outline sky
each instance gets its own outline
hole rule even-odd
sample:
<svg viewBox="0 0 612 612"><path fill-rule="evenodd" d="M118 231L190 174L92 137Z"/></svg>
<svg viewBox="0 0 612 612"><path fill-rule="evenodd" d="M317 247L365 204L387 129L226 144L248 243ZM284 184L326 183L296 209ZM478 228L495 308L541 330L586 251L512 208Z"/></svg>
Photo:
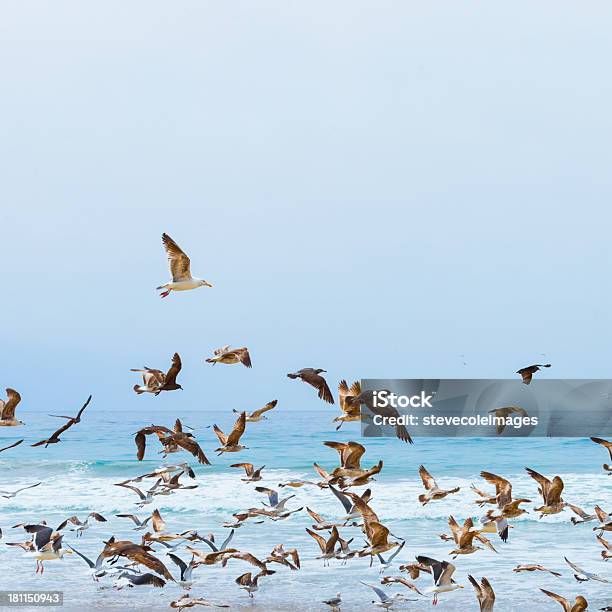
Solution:
<svg viewBox="0 0 612 612"><path fill-rule="evenodd" d="M182 1L1 1L0 62L3 85L0 100L0 217L3 281L0 386L20 389L25 411L47 410L49 405L78 408L91 391L100 410L144 409L150 401L168 407L253 409L277 397L287 409L322 409L310 388L284 375L302 367L325 367L332 387L342 378L502 378L533 362L552 362L546 377L608 378L612 335L610 321L612 82L609 75L611 5L606 2L398 2ZM154 288L169 280L161 233L167 231L192 258L192 271L215 286L159 299ZM137 378L128 369L145 365L166 369L175 350L183 357L183 393L138 398L130 391ZM254 368L210 366L203 359L223 343L250 347Z"/></svg>

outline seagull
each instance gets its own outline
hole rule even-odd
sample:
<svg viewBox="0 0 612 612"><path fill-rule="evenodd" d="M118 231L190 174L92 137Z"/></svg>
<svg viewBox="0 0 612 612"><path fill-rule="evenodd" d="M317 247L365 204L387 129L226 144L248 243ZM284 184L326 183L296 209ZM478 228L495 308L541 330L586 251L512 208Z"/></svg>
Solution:
<svg viewBox="0 0 612 612"><path fill-rule="evenodd" d="M427 493L419 495L418 499L422 504L424 506L431 501L445 498L447 495L457 493L460 489L460 487L456 487L448 490L444 490L439 488L435 480L423 465L420 465L419 470L419 474Z"/></svg>
<svg viewBox="0 0 612 612"><path fill-rule="evenodd" d="M376 555L381 565L380 573L382 574L392 566L393 561L403 548L405 544L405 541L402 542L385 561L384 557L379 553Z"/></svg>
<svg viewBox="0 0 612 612"><path fill-rule="evenodd" d="M232 349L231 350L230 345L226 345L218 349L214 350L214 357L206 359L206 362L214 364L218 363L227 364L233 364L242 363L245 367L250 368L252 367L249 351L247 347Z"/></svg>
<svg viewBox="0 0 612 612"><path fill-rule="evenodd" d="M396 602L400 602L407 601L405 597L401 594L397 593L390 597L383 590L376 586L360 581L364 585L372 589L379 599L379 601L372 601L373 604L386 610L390 610Z"/></svg>
<svg viewBox="0 0 612 612"><path fill-rule="evenodd" d="M265 405L264 407L254 411L246 416L246 422L258 422L262 420L267 420L267 417L263 415L277 406L277 400L273 400ZM240 411L234 409L233 412L239 415Z"/></svg>
<svg viewBox="0 0 612 612"><path fill-rule="evenodd" d="M601 552L602 559L607 562L612 556L612 545L605 539L604 539L602 535L597 535L596 538L604 548Z"/></svg>
<svg viewBox="0 0 612 612"><path fill-rule="evenodd" d="M516 573L527 572L541 571L552 575L557 577L561 577L562 575L561 573L553 571L539 564L521 564L511 570Z"/></svg>
<svg viewBox="0 0 612 612"><path fill-rule="evenodd" d="M21 439L11 444L10 445L0 449L0 452L2 452L10 449L20 445L24 440L25 439Z"/></svg>
<svg viewBox="0 0 612 612"><path fill-rule="evenodd" d="M268 497L269 503L269 508L275 511L285 511L285 504L291 499L295 497L295 495L291 495L279 501L278 493L276 490L269 488L258 486L254 489L260 493L265 493ZM268 504L263 503L266 507Z"/></svg>
<svg viewBox="0 0 612 612"><path fill-rule="evenodd" d="M487 412L490 414L494 414L496 417L505 419L513 414L517 414L524 417L529 416L525 409L515 406L508 406L494 409ZM506 427L506 421L502 422L499 422L496 427L496 434L501 435Z"/></svg>
<svg viewBox="0 0 612 612"><path fill-rule="evenodd" d="M570 521L575 525L584 523L592 521L597 519L597 514L590 514L586 513L583 509L575 505L568 503L567 505L573 513L580 517L581 520L576 519L575 517L571 517Z"/></svg>
<svg viewBox="0 0 612 612"><path fill-rule="evenodd" d="M213 552L220 552L228 550L228 547L235 533L233 528L230 533L223 542L219 548L215 545L215 539L213 534L208 534L207 538L202 538L202 541L206 543L210 547Z"/></svg>
<svg viewBox="0 0 612 612"><path fill-rule="evenodd" d="M341 593L337 593L336 596L329 599L321 602L329 607L331 612L340 612L340 607L342 602Z"/></svg>
<svg viewBox="0 0 612 612"><path fill-rule="evenodd" d="M474 528L473 518L469 517L464 523L463 527L460 527L452 515L450 516L448 522L451 529L452 535L457 548L448 553L454 556L455 559L458 555L464 555L471 554L483 548L473 544L473 541L478 532Z"/></svg>
<svg viewBox="0 0 612 612"><path fill-rule="evenodd" d="M401 576L391 577L386 576L381 579L381 584L387 584L396 583L401 584L420 595L424 595L423 594L416 585Z"/></svg>
<svg viewBox="0 0 612 612"><path fill-rule="evenodd" d="M69 522L78 527L75 529L71 529L71 531L76 531L76 536L78 537L82 536L83 532L90 527L89 523L89 519L92 518L99 522L107 522L107 519L100 514L96 512L90 512L87 516L84 522L81 522L78 517L74 515L70 517L64 521L58 526L57 531L60 531L66 527Z"/></svg>
<svg viewBox="0 0 612 612"><path fill-rule="evenodd" d="M322 536L307 528L306 531L318 544L322 554L315 558L319 559L323 559L323 566L329 565L329 560L335 557L335 548L339 538L339 533L337 528L335 525L331 531L330 537L326 539Z"/></svg>
<svg viewBox="0 0 612 612"><path fill-rule="evenodd" d="M575 571L574 578L579 582L585 582L591 580L600 582L605 583L609 583L609 581L596 574L594 574L583 569L568 560L566 556L564 559L569 566Z"/></svg>
<svg viewBox="0 0 612 612"><path fill-rule="evenodd" d="M219 448L214 450L220 455L226 452L238 452L241 450L249 448L239 444L241 436L244 434L246 425L246 412L242 412L236 421L231 432L227 436L217 425L213 425L213 429L221 445Z"/></svg>
<svg viewBox="0 0 612 612"><path fill-rule="evenodd" d="M417 563L430 567L433 575L434 586L426 591L434 595L432 604L437 606L439 594L464 588L463 585L458 584L451 578L456 569L453 564L446 561L441 562L429 557L423 556L416 556Z"/></svg>
<svg viewBox="0 0 612 612"><path fill-rule="evenodd" d="M300 569L301 565L298 551L294 547L285 551L283 544L278 544L273 549L268 557L266 558L265 563L278 563L286 566L295 571ZM287 559L290 557L292 562Z"/></svg>
<svg viewBox="0 0 612 612"><path fill-rule="evenodd" d="M294 373L288 373L287 376L291 379L300 379L318 390L318 397L327 403L334 404L334 399L325 379L320 374L326 372L324 369L304 368Z"/></svg>
<svg viewBox="0 0 612 612"><path fill-rule="evenodd" d="M132 529L137 530L142 530L146 528L147 524L152 518L151 514L143 521L133 514L117 514L114 516L121 518L128 518L134 522L136 526ZM114 486L123 486L127 483L119 483Z"/></svg>
<svg viewBox="0 0 612 612"><path fill-rule="evenodd" d="M262 570L254 576L249 572L243 574L235 579L235 583L239 585L242 589L246 590L250 598L254 597L253 593L259 589L258 581L260 577L267 576L271 575L277 572L271 570Z"/></svg>
<svg viewBox="0 0 612 612"><path fill-rule="evenodd" d="M534 373L538 372L542 368L550 368L552 364L535 364L519 369L516 373L521 375L523 383L527 385L531 384L532 378Z"/></svg>
<svg viewBox="0 0 612 612"><path fill-rule="evenodd" d="M174 579L162 561L150 553L150 546L136 544L128 540L120 541L116 541L113 535L105 544L105 547L102 552L103 558L124 557L135 563L142 565L154 571L168 580L174 581Z"/></svg>
<svg viewBox="0 0 612 612"><path fill-rule="evenodd" d="M124 483L118 483L114 486L120 486L129 489L133 491L137 494L141 501L135 503L141 508L145 505L152 503L154 497L157 493L157 490L162 479L158 479L151 489L147 490L145 495L142 490L135 486ZM146 520L142 525L146 525ZM131 517L134 515L125 515Z"/></svg>
<svg viewBox="0 0 612 612"><path fill-rule="evenodd" d="M598 504L594 509L598 519L600 521L600 525L593 528L593 531L600 531L600 533L607 532L612 532L612 522L610 519L610 515L603 511L601 507Z"/></svg>
<svg viewBox="0 0 612 612"><path fill-rule="evenodd" d="M71 551L64 550L62 546L63 536L58 533L45 524L32 524L22 525L27 533L34 534L32 544L29 551L36 560L36 573L44 574L44 562L63 558L64 554Z"/></svg>
<svg viewBox="0 0 612 612"><path fill-rule="evenodd" d="M400 571L409 573L412 580L418 579L421 573L432 574L432 570L430 566L419 562L415 563L405 564L399 567Z"/></svg>
<svg viewBox="0 0 612 612"><path fill-rule="evenodd" d="M64 415L48 415L55 418L62 418L66 420L70 423L70 426L77 424L81 422L81 418L84 411L89 404L93 396L90 395L83 406L81 407L76 416L73 417Z"/></svg>
<svg viewBox="0 0 612 612"><path fill-rule="evenodd" d="M188 594L184 594L176 600L170 603L170 607L174 609L178 609L180 611L186 608L191 608L197 606L210 607L229 608L229 605L222 604L212 603L202 598L191 598Z"/></svg>
<svg viewBox="0 0 612 612"><path fill-rule="evenodd" d="M480 608L480 612L492 612L494 608L495 598L496 600L495 593L490 583L486 577L482 577L480 584L477 581L472 575L468 575L468 579L472 585L476 593Z"/></svg>
<svg viewBox="0 0 612 612"><path fill-rule="evenodd" d="M323 444L337 451L340 458L341 467L335 469L332 473L332 478L349 477L361 477L366 470L362 469L360 463L360 459L366 451L365 447L358 443L353 441L343 443L332 441L324 441Z"/></svg>
<svg viewBox="0 0 612 612"><path fill-rule="evenodd" d="M169 553L168 555L173 562L180 568L180 579L178 583L184 590L190 590L193 583L192 573L194 568L197 567L198 563L194 561L194 555L188 564L175 554Z"/></svg>
<svg viewBox="0 0 612 612"><path fill-rule="evenodd" d="M146 447L146 436L155 433L164 448L163 451L166 455L171 453L178 452L181 448L189 452L198 459L199 464L211 465L203 451L191 433L185 432L184 433L180 419L176 419L173 431L168 428L163 426L153 425L141 429L135 435L135 443L137 447L137 459L141 462L144 458Z"/></svg>
<svg viewBox="0 0 612 612"><path fill-rule="evenodd" d="M39 486L42 482L38 482L38 483L24 487L21 488L11 492L10 491L0 490L0 495L5 498L8 499L14 498L19 492Z"/></svg>
<svg viewBox="0 0 612 612"><path fill-rule="evenodd" d="M90 395L75 417L60 417L66 419L66 423L58 429L48 438L31 445L33 447L44 445L46 449L48 445L61 442L60 435L66 431L75 424L79 423L83 412L90 402L93 397ZM58 415L50 415L54 417Z"/></svg>
<svg viewBox="0 0 612 612"><path fill-rule="evenodd" d="M20 394L15 390L11 388L6 388L7 399L6 402L0 399L0 426L20 426L26 424L15 418L15 410L21 399Z"/></svg>
<svg viewBox="0 0 612 612"><path fill-rule="evenodd" d="M134 385L133 390L139 395L143 393L152 393L157 397L162 391L183 390L182 386L176 383L176 379L181 370L182 366L181 358L178 353L174 353L171 365L166 374L160 370L150 368L146 366L142 369L131 369L132 372L142 373L143 385Z"/></svg>
<svg viewBox="0 0 612 612"><path fill-rule="evenodd" d="M162 241L167 254L168 261L172 277L172 281L156 288L158 290L165 290L159 296L163 298L167 297L171 291L185 291L205 286L212 287L212 284L205 280L192 277L190 269L190 259L182 250L171 237L164 233L162 235Z"/></svg>
<svg viewBox="0 0 612 612"><path fill-rule="evenodd" d="M591 437L590 440L602 446L607 449L611 460L612 460L612 442L601 438L595 437ZM607 471L612 476L612 465L608 464L603 464L603 469Z"/></svg>
<svg viewBox="0 0 612 612"><path fill-rule="evenodd" d="M549 479L529 468L525 468L527 472L540 486L538 491L543 499L544 505L538 508L534 508L534 510L541 513L541 516L556 514L562 511L567 505L561 497L564 486L563 480L559 476L555 476L551 482Z"/></svg>
<svg viewBox="0 0 612 612"><path fill-rule="evenodd" d="M231 468L244 468L246 474L246 478L241 478L242 481L247 482L256 482L262 480L261 472L265 467L265 465L260 467L255 471L253 464L249 463L238 463L230 465Z"/></svg>
<svg viewBox="0 0 612 612"><path fill-rule="evenodd" d="M124 571L119 574L114 586L115 590L121 590L126 587L132 588L136 586L152 586L158 588L164 587L166 583L162 578L151 573L146 573L140 574L127 571Z"/></svg>
<svg viewBox="0 0 612 612"><path fill-rule="evenodd" d="M341 428L344 422L359 421L361 417L359 397L361 393L361 386L359 381L353 382L350 388L344 379L339 382L338 390L339 402L340 408L343 414L334 418L332 422L338 422L337 431Z"/></svg>
<svg viewBox="0 0 612 612"><path fill-rule="evenodd" d="M567 599L559 595L549 591L542 589L540 589L544 594L558 602L563 608L564 612L582 612L587 609L588 603L586 599L580 595L576 597L573 605L570 604Z"/></svg>
<svg viewBox="0 0 612 612"><path fill-rule="evenodd" d="M398 542L387 540L390 533L388 528L381 524L376 514L368 504L360 497L353 493L346 493L355 505L356 510L360 513L363 519L364 530L369 546L359 552L359 556L371 556L373 561L373 556L377 554L386 552L398 546Z"/></svg>

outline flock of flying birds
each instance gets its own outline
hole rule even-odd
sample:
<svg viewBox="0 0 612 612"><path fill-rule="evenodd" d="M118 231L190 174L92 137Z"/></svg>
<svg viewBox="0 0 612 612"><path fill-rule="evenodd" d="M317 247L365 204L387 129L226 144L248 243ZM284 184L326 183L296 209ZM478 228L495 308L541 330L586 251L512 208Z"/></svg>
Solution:
<svg viewBox="0 0 612 612"><path fill-rule="evenodd" d="M296 548L277 544L264 559L233 545L235 531L248 521L252 524L284 520L305 509L286 507L295 494L281 497L276 489L254 486L264 497L261 506L237 511L223 526L230 534L220 543L213 534L202 535L194 530L178 533L171 531L157 508L145 517L130 513L116 514L117 518L131 521L134 532L144 532L137 541L108 539L94 561L63 540L68 529L78 538L96 522L108 522L103 515L92 511L83 519L71 515L55 528L42 523L14 525L31 536L25 541L6 544L24 550L36 560L36 573L44 574L45 563L63 558L64 554L75 554L89 566L93 580L113 579L115 589L143 587L163 587L169 582L177 583L185 592L169 606L181 610L197 606L230 607L190 594L196 579L193 571L203 566L245 564L254 568L238 576L234 582L252 598L263 583L277 572L269 567L282 566L290 571L300 571L300 555ZM317 557L325 566L335 561L345 564L362 557L379 563L383 575L393 567L406 542L391 533L374 510L372 489L356 494L351 488L367 486L383 468L383 461L369 467L361 466L365 447L355 441L341 442L328 441L323 443L338 452L339 466L330 472L313 463L318 479L281 482L278 489L312 487L328 491L340 503L339 517L329 520L306 506L313 525L305 530L321 552ZM532 500L514 496L512 483L502 476L482 470L481 477L492 488L486 491L471 485L479 508L489 507L476 523L470 517L461 524L451 515L448 520L450 533L438 536L454 548L448 552L453 561L486 548L498 552L488 535L497 536L502 544L508 541L512 520L529 512L523 506ZM387 610L414 597L431 597L435 606L441 596L465 587L453 579L456 567L452 562L418 554L413 561L397 565L399 575L381 577L380 585L362 582L377 597L372 603ZM542 517L570 510L572 524L592 523L604 562L612 558L612 546L603 535L612 531L611 515L597 505L591 513L562 499L564 483L558 475L551 479L527 467L526 471L536 483L541 505L532 509ZM134 492L138 509L154 503L157 497L197 488L195 473L188 463L175 463L115 484ZM135 433L136 458L144 460L149 435L161 444L164 459L173 453L188 452L202 465L211 464L194 434L177 419L172 428L153 424ZM172 292L212 286L208 281L191 277L189 258L170 236L162 235L173 280L157 288L165 298ZM248 424L264 421L277 404L275 400L250 413L240 411L231 431L224 433L216 424L212 428L219 441L216 454L238 453L248 448L240 443ZM131 370L142 375L142 384L133 387L136 394L167 392L182 389L177 380L182 366L180 356L175 352L167 372L147 367ZM337 388L341 414L333 419L339 430L345 422L359 421L362 404L375 411L371 401L371 392L362 391L359 381L349 386L343 379ZM418 468L424 491L417 499L424 506L459 492L459 487L442 488L423 464ZM321 369L307 368L286 375L316 388L319 398L332 405L336 402ZM489 578L468 576L481 612L493 611L496 595ZM80 422L91 400L91 395L75 416L52 415L64 421L50 436L31 445L38 447L62 442L61 436ZM211 363L252 365L248 349L223 346L205 361ZM15 414L21 395L9 387L6 401L0 400L0 426L24 426ZM578 594L573 602L553 592L540 589L568 612L580 612L588 607L586 598ZM242 460L229 467L245 472L241 480L251 484L261 481L264 468ZM565 559L577 583L608 580ZM535 373L551 364L536 364L517 370L525 384L530 384ZM559 573L537 564L525 564L514 567L514 572L544 572L560 577ZM612 441L593 437L610 455L611 464L602 465L612 476ZM320 602L336 612L342 609L342 594ZM361 531L365 546L354 546L356 536L344 537L347 530ZM395 433L402 442L413 442L404 426L398 426ZM2 497L11 498L39 483L13 491L0 491ZM400 584L405 590L390 595L383 586ZM425 588L416 581L425 574L433 584ZM20 440L0 450L10 450L24 442ZM612 605L601 609L612 611Z"/></svg>

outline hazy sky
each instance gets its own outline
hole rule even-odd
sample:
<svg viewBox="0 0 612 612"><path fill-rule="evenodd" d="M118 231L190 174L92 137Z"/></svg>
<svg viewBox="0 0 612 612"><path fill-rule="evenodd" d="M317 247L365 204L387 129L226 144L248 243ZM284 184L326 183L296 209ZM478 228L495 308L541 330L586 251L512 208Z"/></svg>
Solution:
<svg viewBox="0 0 612 612"><path fill-rule="evenodd" d="M324 367L334 388L341 377L503 377L534 361L552 361L547 377L610 377L612 86L610 75L612 5L607 2L444 2L372 1L92 2L0 1L0 168L0 215L3 283L0 385L20 389L26 410L45 410L50 402L76 408L90 391L101 408L145 408L152 402L173 407L254 408L277 396L286 407L319 407L314 391L284 374L304 366ZM160 237L165 230L191 255L193 272L215 286L159 300L154 289L169 278ZM174 350L183 355L185 391L154 398L134 396L132 366L166 367ZM223 343L250 347L254 369L205 365L203 358Z"/></svg>

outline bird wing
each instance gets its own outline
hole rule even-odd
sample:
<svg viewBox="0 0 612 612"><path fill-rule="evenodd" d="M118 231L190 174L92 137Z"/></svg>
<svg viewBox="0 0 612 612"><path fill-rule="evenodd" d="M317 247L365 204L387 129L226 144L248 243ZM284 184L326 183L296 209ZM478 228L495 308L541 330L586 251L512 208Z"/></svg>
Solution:
<svg viewBox="0 0 612 612"><path fill-rule="evenodd" d="M373 590L379 598L382 603L387 602L389 599L388 595L381 589L379 587L360 581L360 582L366 586L367 586Z"/></svg>
<svg viewBox="0 0 612 612"><path fill-rule="evenodd" d="M0 417L0 419L5 420L10 420L14 418L16 406L18 405L21 400L21 396L18 392L11 388L6 388L7 397L7 401L4 403Z"/></svg>
<svg viewBox="0 0 612 612"><path fill-rule="evenodd" d="M483 590L481 586L471 574L468 574L468 579L471 584L476 592L477 598L480 604L481 603L484 595L483 594Z"/></svg>
<svg viewBox="0 0 612 612"><path fill-rule="evenodd" d="M540 493L542 496L545 503L546 503L548 489L552 483L549 479L535 471L529 468L525 468L527 472L540 486Z"/></svg>
<svg viewBox="0 0 612 612"><path fill-rule="evenodd" d="M271 410L276 407L277 403L277 400L273 400L265 405L264 407L257 410L253 412L250 416L252 418L256 418L260 416L266 412Z"/></svg>
<svg viewBox="0 0 612 612"><path fill-rule="evenodd" d="M142 431L138 431L135 436L135 443L137 447L137 460L142 461L144 457L146 449L146 435Z"/></svg>
<svg viewBox="0 0 612 612"><path fill-rule="evenodd" d="M349 514L353 508L353 504L344 493L341 492L332 485L329 485L329 488L340 502L341 502L347 514Z"/></svg>
<svg viewBox="0 0 612 612"><path fill-rule="evenodd" d="M253 464L249 463L238 463L236 464L231 464L230 467L235 468L244 468L245 472L247 476L248 477L252 476L254 471L254 467Z"/></svg>
<svg viewBox="0 0 612 612"><path fill-rule="evenodd" d="M561 494L564 488L563 480L559 476L555 476L548 490L545 502L548 505L552 505L561 502Z"/></svg>
<svg viewBox="0 0 612 612"><path fill-rule="evenodd" d="M232 430L227 437L226 445L228 446L237 445L241 437L244 433L246 425L246 412L242 411L240 414L234 425Z"/></svg>
<svg viewBox="0 0 612 612"><path fill-rule="evenodd" d="M326 547L326 540L322 536L315 532L307 528L306 527L306 532L312 537L313 537L318 544L320 548L322 553L325 553Z"/></svg>
<svg viewBox="0 0 612 612"><path fill-rule="evenodd" d="M594 442L603 446L607 449L610 455L610 459L612 460L612 442L601 438L595 437L591 437L590 439Z"/></svg>
<svg viewBox="0 0 612 612"><path fill-rule="evenodd" d="M193 438L185 436L181 436L173 439L176 444L191 453L195 457L197 458L200 464L210 465L210 462L207 458L204 452L199 445Z"/></svg>
<svg viewBox="0 0 612 612"><path fill-rule="evenodd" d="M220 444L224 447L227 443L228 436L215 424L213 426L213 430L219 440Z"/></svg>
<svg viewBox="0 0 612 612"><path fill-rule="evenodd" d="M481 577L481 584L485 595L483 604L491 604L491 609L496 598L495 593L490 583L486 577Z"/></svg>
<svg viewBox="0 0 612 612"><path fill-rule="evenodd" d="M92 397L90 394L88 398L82 407L80 409L77 414L75 418L75 421L80 421L81 416L84 411L87 407L91 401Z"/></svg>
<svg viewBox="0 0 612 612"><path fill-rule="evenodd" d="M252 368L252 365L249 352L247 346L239 349L235 349L234 351L237 357L242 364L248 368Z"/></svg>
<svg viewBox="0 0 612 612"><path fill-rule="evenodd" d="M569 566L576 572L579 574L584 574L584 570L578 566L568 560L567 557L564 557L564 559Z"/></svg>
<svg viewBox="0 0 612 612"><path fill-rule="evenodd" d="M152 525L155 532L160 532L165 531L166 527L166 523L162 518L160 513L158 509L155 509L152 513L151 517L152 519Z"/></svg>
<svg viewBox="0 0 612 612"><path fill-rule="evenodd" d="M368 504L360 497L356 494L347 492L347 496L351 499L356 510L361 514L365 524L374 523L372 522L379 523L378 517Z"/></svg>
<svg viewBox="0 0 612 612"><path fill-rule="evenodd" d="M0 449L0 453L1 452L8 450L21 444L24 440L25 439L21 439L10 445L6 447Z"/></svg>
<svg viewBox="0 0 612 612"><path fill-rule="evenodd" d="M496 489L496 494L498 498L498 506L502 507L512 500L512 485L507 479L489 472L483 471L479 474L488 482L495 485Z"/></svg>
<svg viewBox="0 0 612 612"><path fill-rule="evenodd" d="M252 554L248 552L239 551L239 552L230 553L229 557L242 560L254 566L263 571L267 571L266 565Z"/></svg>
<svg viewBox="0 0 612 612"><path fill-rule="evenodd" d="M191 279L190 264L190 260L189 258L171 237L164 233L162 236L162 241L166 251L173 282L178 282Z"/></svg>
<svg viewBox="0 0 612 612"><path fill-rule="evenodd" d="M608 516L606 512L598 505L594 507L594 508L596 515L600 522L601 523L606 523L608 520Z"/></svg>
<svg viewBox="0 0 612 612"><path fill-rule="evenodd" d="M366 451L365 447L356 442L348 442L342 454L343 467L349 469L360 469L360 459Z"/></svg>
<svg viewBox="0 0 612 612"><path fill-rule="evenodd" d="M185 571L187 570L187 564L179 557L178 556L171 553L168 553L168 555L173 562L180 568L181 578L182 581L184 578Z"/></svg>
<svg viewBox="0 0 612 612"><path fill-rule="evenodd" d="M450 516L448 520L448 523L451 529L451 534L452 532L453 539L457 545L460 545L461 536L462 532L461 528L454 517Z"/></svg>
<svg viewBox="0 0 612 612"><path fill-rule="evenodd" d="M369 522L367 531L369 540L372 547L385 546L387 543L389 533L389 529L380 523L378 522Z"/></svg>
<svg viewBox="0 0 612 612"><path fill-rule="evenodd" d="M150 573L131 575L128 579L131 583L138 586L145 585L151 585L157 588L161 588L165 586L166 582L161 578Z"/></svg>
<svg viewBox="0 0 612 612"><path fill-rule="evenodd" d="M71 550L85 561L92 570L96 567L94 563L87 557L83 554L71 546L67 544L67 548Z"/></svg>
<svg viewBox="0 0 612 612"><path fill-rule="evenodd" d="M176 383L176 378L180 371L182 367L181 359L178 353L175 353L172 358L172 363L170 368L165 376L165 384L172 384Z"/></svg>
<svg viewBox="0 0 612 612"><path fill-rule="evenodd" d="M426 490L431 490L437 487L437 484L435 480L423 465L420 465L419 470L419 474Z"/></svg>
<svg viewBox="0 0 612 612"><path fill-rule="evenodd" d="M252 583L252 576L251 572L246 572L235 579L235 583L242 586L250 586Z"/></svg>
<svg viewBox="0 0 612 612"><path fill-rule="evenodd" d="M254 488L257 492L264 493L268 496L269 501L272 506L276 506L278 503L278 492L273 489L265 487L258 486Z"/></svg>
<svg viewBox="0 0 612 612"><path fill-rule="evenodd" d="M568 600L561 596L552 592L548 591L544 589L540 589L544 594L558 602L563 608L564 612L571 612L571 608Z"/></svg>
<svg viewBox="0 0 612 612"><path fill-rule="evenodd" d="M439 585L451 584L451 578L456 568L452 563L445 561L441 562L442 571L438 581Z"/></svg>
<svg viewBox="0 0 612 612"><path fill-rule="evenodd" d="M583 509L577 506L570 503L568 503L568 506L572 512L573 512L581 518L585 518L589 516Z"/></svg>

